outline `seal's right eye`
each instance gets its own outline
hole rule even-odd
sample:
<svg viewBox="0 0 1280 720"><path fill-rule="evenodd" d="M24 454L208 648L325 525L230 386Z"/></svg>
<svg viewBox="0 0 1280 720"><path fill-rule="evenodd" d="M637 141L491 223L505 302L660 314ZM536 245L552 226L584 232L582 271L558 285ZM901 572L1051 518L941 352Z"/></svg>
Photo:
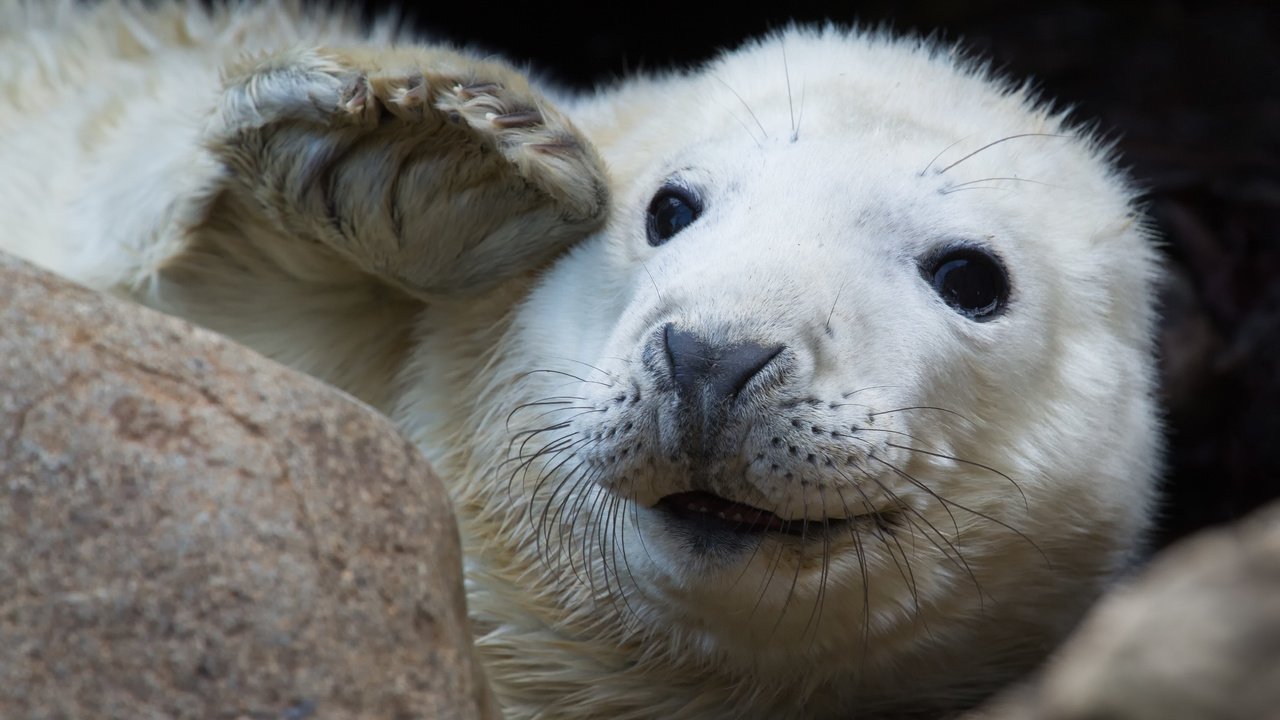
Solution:
<svg viewBox="0 0 1280 720"><path fill-rule="evenodd" d="M647 229L648 243L655 247L661 245L696 220L702 214L702 205L699 199L690 191L684 188L672 185L666 185L657 192L648 207L647 220Z"/></svg>

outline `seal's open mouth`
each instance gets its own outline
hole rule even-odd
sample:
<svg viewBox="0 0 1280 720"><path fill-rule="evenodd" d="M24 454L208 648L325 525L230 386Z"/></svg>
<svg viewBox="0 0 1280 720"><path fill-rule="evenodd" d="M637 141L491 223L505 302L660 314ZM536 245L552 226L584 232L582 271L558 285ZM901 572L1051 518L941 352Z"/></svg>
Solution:
<svg viewBox="0 0 1280 720"><path fill-rule="evenodd" d="M803 519L786 520L769 511L726 499L708 492L693 491L673 494L663 497L655 506L685 524L706 532L732 532L746 534L773 532L782 533L800 537L817 535L822 531L847 522L846 518L829 518L825 520Z"/></svg>

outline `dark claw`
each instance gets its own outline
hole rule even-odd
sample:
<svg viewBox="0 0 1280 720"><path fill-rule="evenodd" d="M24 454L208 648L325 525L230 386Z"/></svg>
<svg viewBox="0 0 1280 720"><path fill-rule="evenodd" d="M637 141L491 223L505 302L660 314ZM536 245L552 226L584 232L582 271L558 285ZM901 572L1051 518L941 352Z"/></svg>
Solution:
<svg viewBox="0 0 1280 720"><path fill-rule="evenodd" d="M527 144L527 147L538 152L561 155L573 153L581 150L581 144L579 138L571 133L560 133L544 142Z"/></svg>
<svg viewBox="0 0 1280 720"><path fill-rule="evenodd" d="M568 154L579 150L579 144L575 141L558 141L556 142L531 144L526 146L533 150L548 154L554 154L559 155Z"/></svg>
<svg viewBox="0 0 1280 720"><path fill-rule="evenodd" d="M496 83L485 82L462 86L457 90L457 95L463 100L469 100L477 96L484 94L492 95L496 91L502 89L502 86Z"/></svg>
<svg viewBox="0 0 1280 720"><path fill-rule="evenodd" d="M540 113L535 110L518 112L492 118L491 122L497 127L502 129L506 129L531 126L541 123L543 119Z"/></svg>
<svg viewBox="0 0 1280 720"><path fill-rule="evenodd" d="M346 80L339 101L341 108L349 112L356 113L362 112L367 104L373 98L367 77L363 75L354 75Z"/></svg>

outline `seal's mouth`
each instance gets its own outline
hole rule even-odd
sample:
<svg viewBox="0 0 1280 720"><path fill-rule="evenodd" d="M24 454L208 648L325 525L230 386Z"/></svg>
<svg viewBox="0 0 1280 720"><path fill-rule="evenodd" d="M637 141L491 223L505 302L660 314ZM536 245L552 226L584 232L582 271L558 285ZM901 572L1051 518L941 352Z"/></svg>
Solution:
<svg viewBox="0 0 1280 720"><path fill-rule="evenodd" d="M817 537L822 532L846 523L848 518L804 519L784 519L769 511L733 501L708 492L694 491L671 494L660 499L656 507L688 527L705 532L731 532L741 534L781 533L799 537Z"/></svg>

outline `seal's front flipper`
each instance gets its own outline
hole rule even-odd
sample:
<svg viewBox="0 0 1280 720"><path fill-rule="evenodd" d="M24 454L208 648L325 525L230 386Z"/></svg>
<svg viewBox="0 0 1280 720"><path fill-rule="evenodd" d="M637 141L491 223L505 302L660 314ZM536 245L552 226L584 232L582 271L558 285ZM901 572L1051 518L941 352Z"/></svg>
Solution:
<svg viewBox="0 0 1280 720"><path fill-rule="evenodd" d="M284 253L330 251L357 268L419 297L481 292L535 268L602 225L609 200L603 164L592 146L557 109L531 89L525 76L506 66L438 48L293 51L231 69L209 133L209 146L229 171L230 191L242 196L239 206L263 212L285 235L310 242L279 250ZM282 265L306 261L281 256Z"/></svg>

